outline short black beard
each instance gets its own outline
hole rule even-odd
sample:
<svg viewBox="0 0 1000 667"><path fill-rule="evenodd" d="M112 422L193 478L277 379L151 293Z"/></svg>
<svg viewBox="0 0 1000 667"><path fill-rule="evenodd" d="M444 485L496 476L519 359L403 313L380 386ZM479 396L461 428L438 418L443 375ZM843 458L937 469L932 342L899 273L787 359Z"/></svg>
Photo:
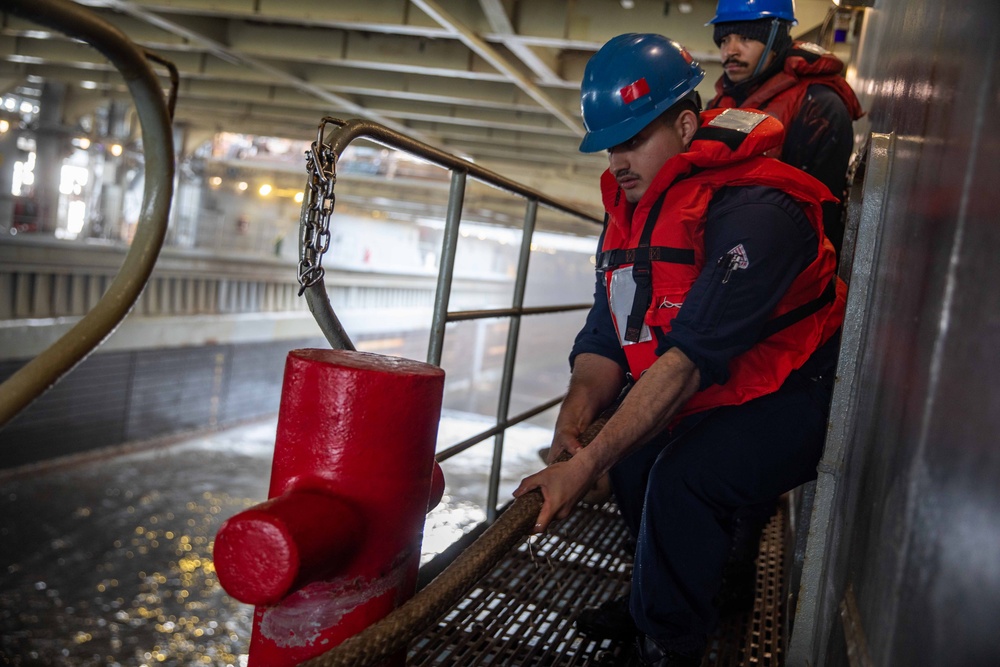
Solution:
<svg viewBox="0 0 1000 667"><path fill-rule="evenodd" d="M736 84L730 80L727 74L723 73L723 90L725 94L733 98L737 106L741 105L746 98L764 82L782 70L787 54L787 48L780 53L777 53L771 64L758 74Z"/></svg>

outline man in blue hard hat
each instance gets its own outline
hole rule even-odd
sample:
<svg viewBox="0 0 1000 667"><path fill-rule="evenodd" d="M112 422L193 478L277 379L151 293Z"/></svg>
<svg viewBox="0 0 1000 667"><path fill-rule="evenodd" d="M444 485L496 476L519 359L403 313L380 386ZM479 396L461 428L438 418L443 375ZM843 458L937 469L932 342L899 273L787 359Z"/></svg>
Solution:
<svg viewBox="0 0 1000 667"><path fill-rule="evenodd" d="M732 538L734 517L741 508L774 501L784 492L814 477L821 453L846 289L835 276L836 256L822 229L822 203L832 198L821 182L763 153L781 144L781 123L763 113L732 109L701 113L695 88L705 74L684 48L659 34L626 34L610 40L588 61L580 93L586 133L580 148L584 152L608 151L608 167L600 179L607 220L598 251L595 302L570 352L571 381L554 428L552 465L520 482L515 497L538 488L545 498L534 531L543 532L553 520L565 518L601 475L609 474L620 511L636 545L628 612L636 634L635 647L641 664L663 667L697 666L719 614L716 602ZM620 401L616 412L585 448L578 439L599 414Z"/></svg>
<svg viewBox="0 0 1000 667"><path fill-rule="evenodd" d="M708 25L714 25L713 39L719 48L724 73L715 84L716 94L706 108L755 108L774 116L786 126L784 145L769 154L805 171L825 184L837 198L844 200L848 167L854 140L852 122L864 114L853 91L843 78L844 63L817 45L792 40L790 28L796 24L793 0L719 0L715 15ZM829 203L824 210L824 227L839 255L843 234L843 203Z"/></svg>

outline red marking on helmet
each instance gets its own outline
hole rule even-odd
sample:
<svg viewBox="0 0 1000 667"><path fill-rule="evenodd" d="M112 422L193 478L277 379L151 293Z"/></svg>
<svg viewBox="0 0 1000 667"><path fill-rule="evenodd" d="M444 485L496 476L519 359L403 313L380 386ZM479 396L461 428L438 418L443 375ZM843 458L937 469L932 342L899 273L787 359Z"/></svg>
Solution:
<svg viewBox="0 0 1000 667"><path fill-rule="evenodd" d="M679 50L681 55L684 59L688 65L693 64L693 58L685 48L680 48Z"/></svg>
<svg viewBox="0 0 1000 667"><path fill-rule="evenodd" d="M619 92L624 102L629 104L641 97L648 95L651 91L645 78L641 78L631 84L621 88Z"/></svg>

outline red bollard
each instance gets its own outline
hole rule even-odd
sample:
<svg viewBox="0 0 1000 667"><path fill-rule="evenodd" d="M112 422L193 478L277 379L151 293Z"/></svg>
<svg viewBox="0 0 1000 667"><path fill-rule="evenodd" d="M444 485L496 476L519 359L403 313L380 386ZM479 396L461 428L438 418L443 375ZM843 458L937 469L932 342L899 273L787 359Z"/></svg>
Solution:
<svg viewBox="0 0 1000 667"><path fill-rule="evenodd" d="M223 588L234 598L256 606L249 655L250 667L286 667L322 654L387 615L414 593L425 513L439 502L444 480L433 458L443 391L444 373L438 366L362 352L311 349L290 351L286 364L268 501L228 519L219 529L214 548L215 567ZM400 655L391 664L403 665L406 655Z"/></svg>

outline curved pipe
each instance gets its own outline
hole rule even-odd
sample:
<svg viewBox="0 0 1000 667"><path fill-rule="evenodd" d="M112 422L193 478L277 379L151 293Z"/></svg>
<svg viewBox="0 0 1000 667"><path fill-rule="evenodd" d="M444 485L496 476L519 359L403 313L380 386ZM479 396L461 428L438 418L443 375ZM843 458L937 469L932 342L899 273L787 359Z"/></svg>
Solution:
<svg viewBox="0 0 1000 667"><path fill-rule="evenodd" d="M576 208L481 166L408 137L377 123L360 119L343 120L331 117L324 117L321 122L321 127L326 124L333 124L341 127L330 134L329 148L339 156L351 142L360 137L366 138L391 148L401 149L417 155L438 166L452 170L465 172L471 177L502 190L536 200L544 206L587 220L600 224L602 220L581 209Z"/></svg>
<svg viewBox="0 0 1000 667"><path fill-rule="evenodd" d="M146 174L142 210L134 239L119 272L103 297L92 310L61 338L0 385L0 427L10 420L81 361L114 331L133 306L151 274L165 236L173 187L174 159L170 119L159 81L147 61L146 54L118 29L98 17L94 13L66 0L7 0L5 11L42 25L51 27L89 44L102 53L119 70L134 100L141 125Z"/></svg>
<svg viewBox="0 0 1000 667"><path fill-rule="evenodd" d="M399 149L418 156L431 163L449 170L454 174L462 174L504 191L518 195L552 209L598 224L602 221L586 211L569 205L490 170L419 141L377 123L361 119L344 120L331 117L323 117L318 126L317 149L322 142L336 156L340 156L350 143L359 138L364 138L393 149ZM333 310L323 279L320 278L302 290L309 308L328 341L334 349L354 350L354 346ZM300 223L304 224L311 203L308 196L303 203ZM328 142L324 141L324 131L327 124L339 126L330 133ZM553 309L544 309L547 313Z"/></svg>

